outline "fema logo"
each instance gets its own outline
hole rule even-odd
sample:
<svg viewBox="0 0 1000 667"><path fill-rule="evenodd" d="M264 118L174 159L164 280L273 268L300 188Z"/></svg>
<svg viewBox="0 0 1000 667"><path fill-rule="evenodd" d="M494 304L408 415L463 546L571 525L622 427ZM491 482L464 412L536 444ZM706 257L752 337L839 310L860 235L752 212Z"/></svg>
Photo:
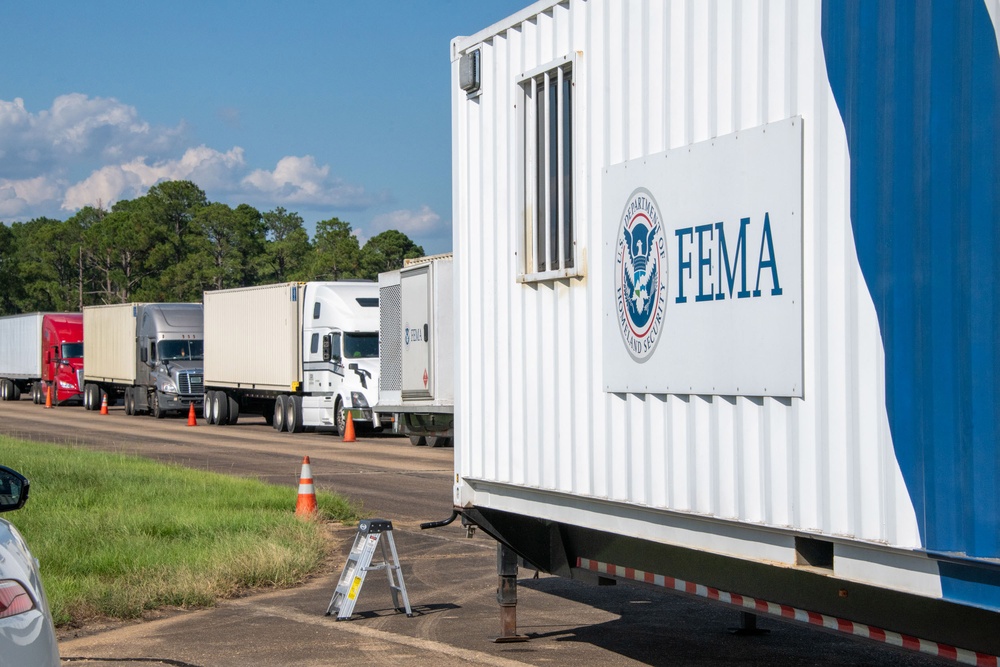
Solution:
<svg viewBox="0 0 1000 667"><path fill-rule="evenodd" d="M410 329L407 322L404 326L404 344L407 348L410 343Z"/></svg>
<svg viewBox="0 0 1000 667"><path fill-rule="evenodd" d="M644 362L654 351L662 329L667 297L667 273L666 243L662 233L661 218L658 207L650 192L644 188L638 188L631 195L623 210L617 240L615 271L615 292L618 324L626 347L634 360Z"/></svg>

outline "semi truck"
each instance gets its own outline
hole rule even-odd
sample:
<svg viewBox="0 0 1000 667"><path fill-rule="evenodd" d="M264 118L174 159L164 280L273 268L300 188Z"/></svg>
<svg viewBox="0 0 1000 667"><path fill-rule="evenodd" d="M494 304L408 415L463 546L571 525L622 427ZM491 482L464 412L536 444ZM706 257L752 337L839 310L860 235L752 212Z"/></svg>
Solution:
<svg viewBox="0 0 1000 667"><path fill-rule="evenodd" d="M517 562L568 577L649 585L729 604L734 611L798 621L973 664L997 665L1000 652L1000 381L1000 181L1000 2L645 2L638 0L544 0L451 45L456 336L454 512L497 540L503 635L516 638Z"/></svg>
<svg viewBox="0 0 1000 667"><path fill-rule="evenodd" d="M260 415L279 432L301 433L306 427L335 427L343 435L348 414L357 425L378 429L392 425L392 416L375 410L379 379L378 314L379 310L378 287L374 282L294 282L205 292L205 418L213 425L236 424L241 415Z"/></svg>
<svg viewBox="0 0 1000 667"><path fill-rule="evenodd" d="M48 400L55 404L63 404L81 400L81 381L83 355L82 316L78 313L38 313L0 317L0 400L16 400L30 391L33 403L44 404Z"/></svg>
<svg viewBox="0 0 1000 667"><path fill-rule="evenodd" d="M378 409L396 414L396 429L408 436L413 445L447 446L452 443L454 424L454 336L452 254L444 254L421 258L404 260L404 268L381 273L378 279L380 307L379 332L380 364Z"/></svg>
<svg viewBox="0 0 1000 667"><path fill-rule="evenodd" d="M203 309L201 303L128 303L87 307L83 308L83 324L89 352L84 364L84 407L89 410L98 410L105 399L112 406L122 399L126 415L148 414L156 418L163 418L170 412L188 413L192 405L200 411L203 397Z"/></svg>

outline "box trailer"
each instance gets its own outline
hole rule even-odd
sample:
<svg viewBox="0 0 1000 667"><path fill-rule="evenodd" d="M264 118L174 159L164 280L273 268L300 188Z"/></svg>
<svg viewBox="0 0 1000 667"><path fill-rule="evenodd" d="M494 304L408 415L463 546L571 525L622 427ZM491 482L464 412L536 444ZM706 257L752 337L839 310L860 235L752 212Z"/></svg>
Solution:
<svg viewBox="0 0 1000 667"><path fill-rule="evenodd" d="M380 367L378 408L397 415L397 429L408 436L414 445L446 446L452 443L454 418L454 334L452 254L405 260L403 269L381 273L378 280L380 305L379 322Z"/></svg>
<svg viewBox="0 0 1000 667"><path fill-rule="evenodd" d="M148 414L161 419L171 412L187 413L192 405L199 410L203 397L203 309L200 303L128 303L83 307L83 322L87 353L84 364L83 404L87 410L98 410L105 398L111 406L122 398L126 415Z"/></svg>
<svg viewBox="0 0 1000 667"><path fill-rule="evenodd" d="M457 325L455 510L499 541L503 632L514 633L512 552L543 570L567 576L629 579L694 593L749 611L804 621L979 664L998 664L1000 613L1000 301L994 287L1000 283L1000 72L996 2L669 2L570 0L539 2L477 34L452 40L454 241Z"/></svg>
<svg viewBox="0 0 1000 667"><path fill-rule="evenodd" d="M300 432L306 427L335 426L343 433L348 412L354 420L377 429L392 425L392 416L375 410L378 382L378 286L373 282L292 282L262 286L205 292L206 416L211 424L236 424L241 414L261 414L277 431Z"/></svg>
<svg viewBox="0 0 1000 667"><path fill-rule="evenodd" d="M0 317L0 400L19 400L22 393L27 393L31 386L40 381L42 374L42 324L44 313L33 313Z"/></svg>

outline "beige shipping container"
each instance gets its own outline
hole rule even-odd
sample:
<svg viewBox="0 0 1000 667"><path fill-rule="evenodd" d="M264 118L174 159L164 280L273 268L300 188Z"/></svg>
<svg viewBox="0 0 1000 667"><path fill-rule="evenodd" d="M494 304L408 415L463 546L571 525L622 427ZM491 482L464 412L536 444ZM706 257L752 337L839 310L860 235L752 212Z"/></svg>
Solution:
<svg viewBox="0 0 1000 667"><path fill-rule="evenodd" d="M272 285L204 292L205 378L205 387L243 388L294 392L302 381L301 349L302 284L292 282Z"/></svg>
<svg viewBox="0 0 1000 667"><path fill-rule="evenodd" d="M83 307L84 338L86 346L86 354L84 364L84 381L89 382L97 382L133 385L136 379L137 363L136 315L138 303Z"/></svg>

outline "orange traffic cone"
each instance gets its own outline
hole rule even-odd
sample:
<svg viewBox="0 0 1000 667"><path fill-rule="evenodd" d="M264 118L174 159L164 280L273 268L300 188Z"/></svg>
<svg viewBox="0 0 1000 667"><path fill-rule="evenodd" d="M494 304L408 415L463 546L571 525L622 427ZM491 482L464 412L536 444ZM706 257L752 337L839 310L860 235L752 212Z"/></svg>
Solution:
<svg viewBox="0 0 1000 667"><path fill-rule="evenodd" d="M309 457L305 456L302 464L295 515L309 515L315 513L317 509L317 502L313 482Z"/></svg>
<svg viewBox="0 0 1000 667"><path fill-rule="evenodd" d="M106 392L105 394L102 394L102 401L100 411L100 415L108 415L108 400Z"/></svg>
<svg viewBox="0 0 1000 667"><path fill-rule="evenodd" d="M356 439L352 413L348 410L347 415L346 424L343 435L343 442L354 442Z"/></svg>
<svg viewBox="0 0 1000 667"><path fill-rule="evenodd" d="M188 416L187 426L197 426L197 422L194 404L192 402L190 405Z"/></svg>
<svg viewBox="0 0 1000 667"><path fill-rule="evenodd" d="M45 408L53 408L52 395L52 387L48 386L46 389L46 397Z"/></svg>

